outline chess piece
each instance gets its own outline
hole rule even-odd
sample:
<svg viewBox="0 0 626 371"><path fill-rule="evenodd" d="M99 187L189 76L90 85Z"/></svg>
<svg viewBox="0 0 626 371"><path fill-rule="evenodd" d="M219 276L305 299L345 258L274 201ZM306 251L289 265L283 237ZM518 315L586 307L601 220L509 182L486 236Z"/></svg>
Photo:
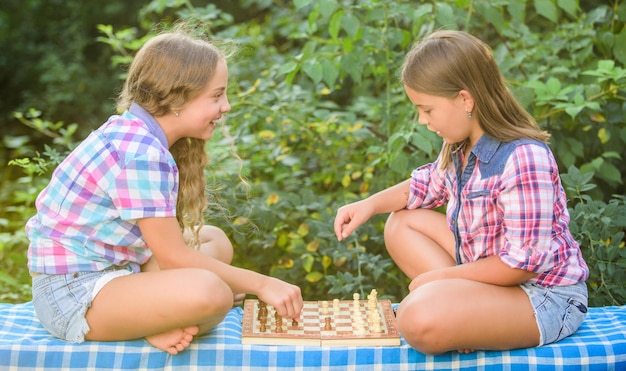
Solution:
<svg viewBox="0 0 626 371"><path fill-rule="evenodd" d="M328 331L333 329L331 323L331 317L326 317L324 320L325 324L324 325L323 330Z"/></svg>
<svg viewBox="0 0 626 371"><path fill-rule="evenodd" d="M328 303L329 305L328 301L323 301L322 304L322 314L326 315L327 313L328 315Z"/></svg>
<svg viewBox="0 0 626 371"><path fill-rule="evenodd" d="M266 303L262 302L259 302L259 307L258 312L257 319L259 319L263 318L267 316L268 312L267 308Z"/></svg>
<svg viewBox="0 0 626 371"><path fill-rule="evenodd" d="M383 332L382 327L380 323L381 322L376 322L373 327L373 332L377 333L381 333Z"/></svg>
<svg viewBox="0 0 626 371"><path fill-rule="evenodd" d="M261 321L260 327L259 330L261 332L265 332L266 330L266 325L265 321Z"/></svg>
<svg viewBox="0 0 626 371"><path fill-rule="evenodd" d="M299 324L298 323L294 318L292 321L292 327L298 327Z"/></svg>

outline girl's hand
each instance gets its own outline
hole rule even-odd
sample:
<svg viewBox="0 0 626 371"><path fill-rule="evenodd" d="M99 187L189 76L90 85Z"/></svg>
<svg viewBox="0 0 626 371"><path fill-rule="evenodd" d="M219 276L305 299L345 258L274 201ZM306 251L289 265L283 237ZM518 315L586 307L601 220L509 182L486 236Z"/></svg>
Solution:
<svg viewBox="0 0 626 371"><path fill-rule="evenodd" d="M366 199L350 204L344 206L338 209L334 224L334 228L335 234L338 240L341 241L347 237L359 226L364 223L373 215L373 211Z"/></svg>
<svg viewBox="0 0 626 371"><path fill-rule="evenodd" d="M274 307L276 311L281 317L297 319L300 315L303 307L303 301L300 288L296 286L272 277L267 277L267 281L264 285L258 297L258 299Z"/></svg>

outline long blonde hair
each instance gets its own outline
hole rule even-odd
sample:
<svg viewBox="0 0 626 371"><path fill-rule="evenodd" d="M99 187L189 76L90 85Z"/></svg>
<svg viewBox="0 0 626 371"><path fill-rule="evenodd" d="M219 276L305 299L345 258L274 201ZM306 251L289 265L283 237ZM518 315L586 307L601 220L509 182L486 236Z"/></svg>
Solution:
<svg viewBox="0 0 626 371"><path fill-rule="evenodd" d="M211 80L219 60L226 56L209 41L188 32L181 26L171 31L162 33L148 40L138 51L129 68L128 76L118 100L118 111L127 110L134 101L153 116L158 117L170 112L180 110L185 104L199 95ZM206 179L204 171L209 161L204 139L182 138L171 145L169 149L179 169L179 189L176 208L176 216L181 229L192 229L192 238L186 242L195 248L199 247L199 228L204 222L204 212L208 205L206 194Z"/></svg>
<svg viewBox="0 0 626 371"><path fill-rule="evenodd" d="M461 90L468 90L472 95L475 103L472 115L477 118L482 130L487 134L503 142L507 142L521 138L528 138L547 143L550 137L549 133L540 129L533 117L521 106L509 90L489 47L479 39L463 31L443 30L434 32L413 47L406 57L401 72L401 82L406 86L421 93L450 98L456 97ZM445 143L442 150L440 168L445 169L451 162L453 152L466 143Z"/></svg>

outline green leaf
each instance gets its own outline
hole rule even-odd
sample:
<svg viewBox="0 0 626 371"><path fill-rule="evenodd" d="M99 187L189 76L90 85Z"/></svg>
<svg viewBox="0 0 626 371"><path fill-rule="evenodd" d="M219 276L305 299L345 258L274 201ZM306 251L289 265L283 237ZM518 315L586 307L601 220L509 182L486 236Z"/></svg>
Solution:
<svg viewBox="0 0 626 371"><path fill-rule="evenodd" d="M338 39L339 32L341 28L341 21L342 17L344 14L342 10L338 10L340 11L335 12L332 17L329 24L329 33L334 40Z"/></svg>
<svg viewBox="0 0 626 371"><path fill-rule="evenodd" d="M323 70L322 65L315 60L313 59L314 60L309 60L303 65L302 69L315 83L319 83L321 80L323 76Z"/></svg>
<svg viewBox="0 0 626 371"><path fill-rule="evenodd" d="M600 140L601 143L604 144L608 143L610 141L611 137L610 132L607 131L606 128L600 128L597 135Z"/></svg>
<svg viewBox="0 0 626 371"><path fill-rule="evenodd" d="M549 78L546 84L547 92L553 96L557 96L560 93L561 89L561 83L559 79L552 77L550 78Z"/></svg>
<svg viewBox="0 0 626 371"><path fill-rule="evenodd" d="M362 71L363 67L362 64L363 60L358 59L356 54L348 54L343 56L341 63L341 69L347 72L352 78L356 83L360 83L362 80Z"/></svg>
<svg viewBox="0 0 626 371"><path fill-rule="evenodd" d="M565 108L565 112L573 119L575 119L578 114L585 108L581 106L569 106Z"/></svg>
<svg viewBox="0 0 626 371"><path fill-rule="evenodd" d="M626 65L626 47L624 47L626 44L626 28L625 26L617 36L616 35L613 51L616 58L619 61L624 65Z"/></svg>
<svg viewBox="0 0 626 371"><path fill-rule="evenodd" d="M535 0L535 8L536 12L556 24L558 20L558 15L557 8L553 1L549 0Z"/></svg>
<svg viewBox="0 0 626 371"><path fill-rule="evenodd" d="M313 0L294 0L293 2L296 9L300 9L309 5L312 1Z"/></svg>
<svg viewBox="0 0 626 371"><path fill-rule="evenodd" d="M335 64L328 60L323 60L321 64L323 72L323 78L326 85L327 85L331 90L336 80L339 75L339 71Z"/></svg>
<svg viewBox="0 0 626 371"><path fill-rule="evenodd" d="M326 276L320 272L317 271L309 273L305 276L306 281L311 283L315 283L320 281L321 280Z"/></svg>
<svg viewBox="0 0 626 371"><path fill-rule="evenodd" d="M577 12L579 8L578 0L557 0L557 4L559 8L563 10L571 16L576 17Z"/></svg>
<svg viewBox="0 0 626 371"><path fill-rule="evenodd" d="M495 28L501 34L505 28L506 24L506 18L503 16L501 6L494 6L493 4L489 4L484 11L484 15L485 19L489 21Z"/></svg>
<svg viewBox="0 0 626 371"><path fill-rule="evenodd" d="M620 159L621 161L621 157L619 153L615 151L609 151L605 152L601 155L605 158L611 158Z"/></svg>
<svg viewBox="0 0 626 371"><path fill-rule="evenodd" d="M507 6L507 9L509 14L515 23L524 24L525 20L526 8L526 0L510 0Z"/></svg>
<svg viewBox="0 0 626 371"><path fill-rule="evenodd" d="M605 161L599 166L599 174L602 178L622 184L623 183L622 179L622 175L619 169L614 165Z"/></svg>
<svg viewBox="0 0 626 371"><path fill-rule="evenodd" d="M338 8L338 4L336 0L320 0L318 4L320 13L324 19L328 19L336 10Z"/></svg>
<svg viewBox="0 0 626 371"><path fill-rule="evenodd" d="M437 2L435 7L436 9L436 19L437 23L445 28L452 29L456 24L453 10L450 5L445 3Z"/></svg>
<svg viewBox="0 0 626 371"><path fill-rule="evenodd" d="M360 28L360 23L358 19L354 15L350 14L344 14L342 18L342 27L351 38L355 38Z"/></svg>
<svg viewBox="0 0 626 371"><path fill-rule="evenodd" d="M302 257L302 263L303 269L307 272L311 272L314 262L314 256L310 254L307 254Z"/></svg>
<svg viewBox="0 0 626 371"><path fill-rule="evenodd" d="M295 62L291 61L283 64L279 67L278 72L279 75L287 74L294 71L298 68L298 64Z"/></svg>

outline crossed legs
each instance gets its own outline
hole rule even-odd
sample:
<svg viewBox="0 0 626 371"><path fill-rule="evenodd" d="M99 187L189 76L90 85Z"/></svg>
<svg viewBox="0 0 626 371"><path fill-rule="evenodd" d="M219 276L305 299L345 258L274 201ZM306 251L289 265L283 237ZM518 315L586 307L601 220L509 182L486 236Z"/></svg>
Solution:
<svg viewBox="0 0 626 371"><path fill-rule="evenodd" d="M134 339L144 337L154 346L175 355L188 346L195 335L205 332L219 324L233 305L233 292L220 278L207 270L191 268L166 270L160 271L156 260L151 259L142 268L142 273L115 278L105 285L95 298L86 316L90 329L86 336L87 340L114 341ZM201 247L200 251L228 263L233 259L232 245L222 231L216 227L204 226L200 233Z"/></svg>
<svg viewBox="0 0 626 371"><path fill-rule="evenodd" d="M464 279L446 279L428 283L414 290L400 303L397 313L397 323L399 331L411 346L424 353L435 354L453 350L467 352L476 349L500 350L536 346L539 342L539 333L530 300L519 286L500 286ZM399 267L411 279L430 270L450 268L455 265L454 238L447 225L445 215L432 210L418 209L394 212L390 215L385 228L385 240L388 252Z"/></svg>

